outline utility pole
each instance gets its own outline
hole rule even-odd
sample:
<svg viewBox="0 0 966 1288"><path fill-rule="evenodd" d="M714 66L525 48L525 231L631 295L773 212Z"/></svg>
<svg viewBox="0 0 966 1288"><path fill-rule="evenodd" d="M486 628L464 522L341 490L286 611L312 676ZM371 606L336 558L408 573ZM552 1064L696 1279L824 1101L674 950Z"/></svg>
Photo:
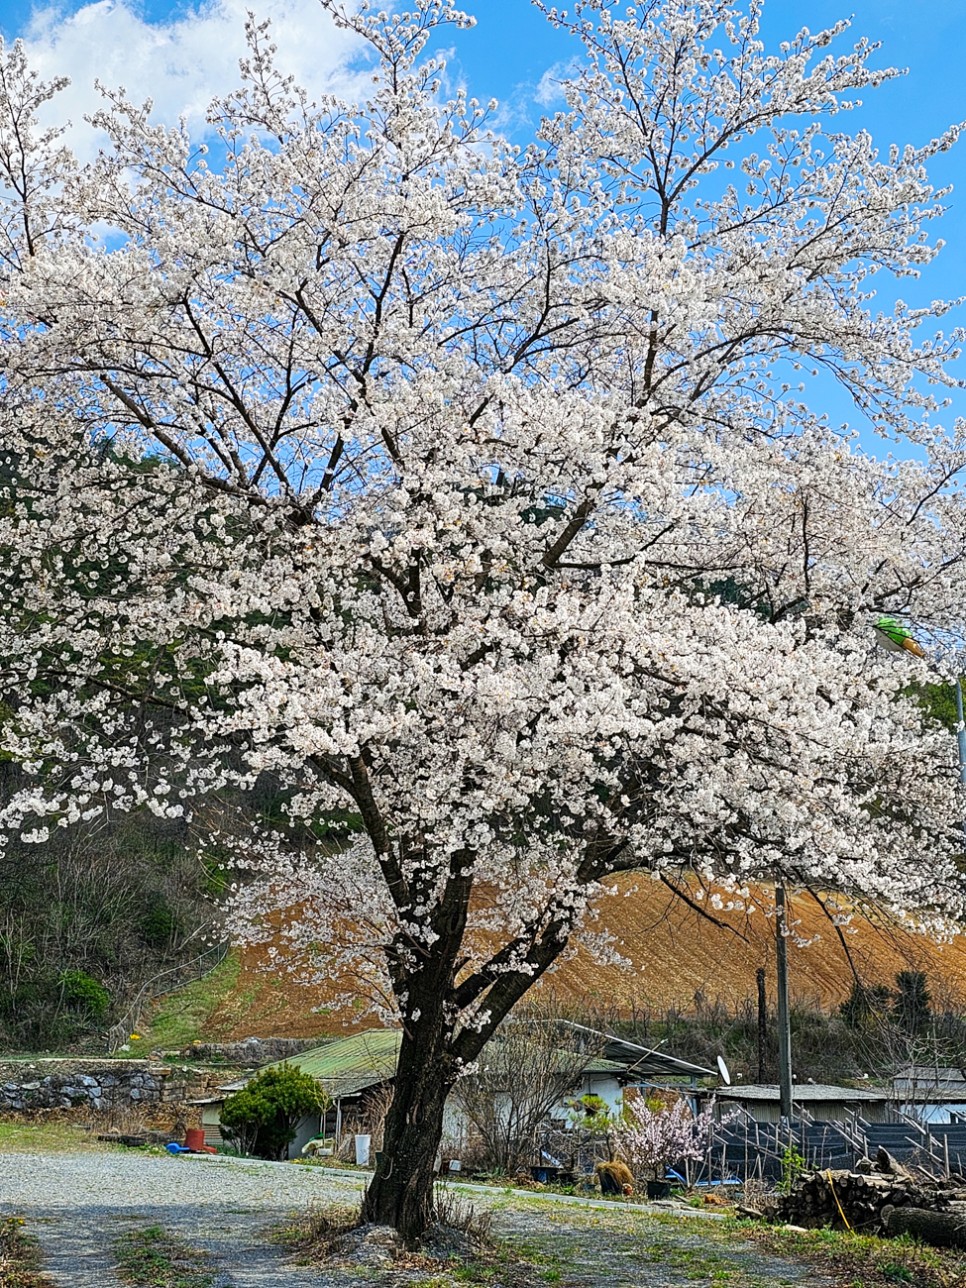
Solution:
<svg viewBox="0 0 966 1288"><path fill-rule="evenodd" d="M964 709L961 677L957 677L954 685L957 721L957 734L960 782L966 787L966 728L964 728ZM963 826L966 827L966 819Z"/></svg>
<svg viewBox="0 0 966 1288"><path fill-rule="evenodd" d="M757 1083L764 1083L766 1075L766 1042L767 1022L766 971L764 967L759 967L756 971L757 1001Z"/></svg>
<svg viewBox="0 0 966 1288"><path fill-rule="evenodd" d="M776 950L777 972L777 1003L780 1111L781 1116L790 1124L792 1117L792 1079L790 1022L788 992L787 943L786 931L787 927L786 897L783 885L776 885Z"/></svg>

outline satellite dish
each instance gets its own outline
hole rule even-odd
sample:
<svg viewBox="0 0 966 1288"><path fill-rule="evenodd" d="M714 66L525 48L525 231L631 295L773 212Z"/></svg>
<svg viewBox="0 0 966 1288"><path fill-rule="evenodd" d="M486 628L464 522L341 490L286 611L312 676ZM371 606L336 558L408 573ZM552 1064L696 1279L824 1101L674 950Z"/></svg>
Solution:
<svg viewBox="0 0 966 1288"><path fill-rule="evenodd" d="M876 639L879 645L887 651L892 652L906 651L917 657L922 658L926 656L925 651L914 637L912 631L892 617L884 616L878 619L873 628Z"/></svg>
<svg viewBox="0 0 966 1288"><path fill-rule="evenodd" d="M722 1055L717 1055L717 1066L722 1079L725 1084L731 1086L731 1078L729 1069Z"/></svg>

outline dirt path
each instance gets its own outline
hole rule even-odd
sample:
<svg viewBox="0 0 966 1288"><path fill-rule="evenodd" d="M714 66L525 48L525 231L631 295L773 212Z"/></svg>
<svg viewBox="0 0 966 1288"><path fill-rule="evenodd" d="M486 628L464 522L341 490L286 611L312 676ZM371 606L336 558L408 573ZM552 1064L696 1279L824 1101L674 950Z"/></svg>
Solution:
<svg viewBox="0 0 966 1288"><path fill-rule="evenodd" d="M214 1222L209 1208L169 1206L150 1214L104 1206L30 1212L27 1227L40 1241L47 1270L56 1284L71 1288L124 1288L116 1273L113 1243L128 1231L159 1224L208 1257L204 1267L213 1275L213 1288L318 1288L327 1281L316 1272L291 1264L284 1250L268 1240L267 1231L278 1222L281 1213L219 1212Z"/></svg>
<svg viewBox="0 0 966 1288"><path fill-rule="evenodd" d="M50 1275L62 1288L122 1288L114 1268L113 1243L126 1231L159 1225L205 1254L217 1288L350 1288L376 1280L357 1269L320 1271L295 1265L282 1248L269 1242L266 1231L313 1202L353 1204L358 1198L362 1178L333 1176L316 1169L225 1159L168 1158L111 1152L97 1154L0 1156L0 1213L20 1213L41 1243ZM538 1266L534 1283L569 1288L682 1288L704 1282L720 1288L830 1288L811 1267L767 1256L748 1244L724 1238L714 1221L686 1221L661 1212L554 1202L496 1192L467 1195L493 1211L493 1233Z"/></svg>

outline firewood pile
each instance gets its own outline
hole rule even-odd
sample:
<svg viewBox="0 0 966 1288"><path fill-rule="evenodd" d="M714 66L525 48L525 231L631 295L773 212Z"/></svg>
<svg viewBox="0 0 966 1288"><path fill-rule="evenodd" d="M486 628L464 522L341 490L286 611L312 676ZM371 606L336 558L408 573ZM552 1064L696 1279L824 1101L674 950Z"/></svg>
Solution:
<svg viewBox="0 0 966 1288"><path fill-rule="evenodd" d="M739 1213L807 1228L829 1227L871 1234L907 1232L938 1246L966 1247L966 1177L936 1178L923 1171L906 1169L884 1150L879 1150L875 1160L861 1159L855 1170L833 1169L802 1172L786 1194L770 1196L754 1207L739 1206Z"/></svg>

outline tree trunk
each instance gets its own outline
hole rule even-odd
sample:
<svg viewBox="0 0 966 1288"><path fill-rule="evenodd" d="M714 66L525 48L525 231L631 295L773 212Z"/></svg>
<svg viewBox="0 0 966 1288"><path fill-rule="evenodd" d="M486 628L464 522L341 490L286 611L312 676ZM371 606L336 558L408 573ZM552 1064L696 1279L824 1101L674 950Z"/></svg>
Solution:
<svg viewBox="0 0 966 1288"><path fill-rule="evenodd" d="M966 1249L966 1215L963 1210L941 1211L909 1207L896 1207L889 1205L882 1210L883 1225L890 1236L908 1234L917 1239L938 1247Z"/></svg>
<svg viewBox="0 0 966 1288"><path fill-rule="evenodd" d="M383 1148L363 1204L362 1220L395 1228L410 1247L415 1245L435 1218L434 1185L436 1160L442 1136L444 1104L455 1079L452 1056L447 1048L449 1035L439 1009L431 1013L422 1012L418 1021L410 1021L402 1036L392 1103L385 1123Z"/></svg>

